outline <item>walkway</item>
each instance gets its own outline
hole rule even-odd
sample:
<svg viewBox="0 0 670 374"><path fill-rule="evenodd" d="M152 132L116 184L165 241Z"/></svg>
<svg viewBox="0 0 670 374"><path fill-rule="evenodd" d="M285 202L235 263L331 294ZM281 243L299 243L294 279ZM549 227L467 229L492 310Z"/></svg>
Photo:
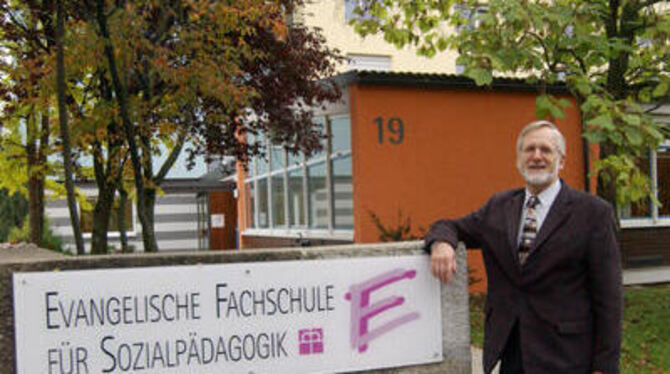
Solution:
<svg viewBox="0 0 670 374"><path fill-rule="evenodd" d="M670 266L661 266L657 267L653 267L630 269L624 269L623 280L624 285L637 285L661 283L666 283L670 282Z"/></svg>

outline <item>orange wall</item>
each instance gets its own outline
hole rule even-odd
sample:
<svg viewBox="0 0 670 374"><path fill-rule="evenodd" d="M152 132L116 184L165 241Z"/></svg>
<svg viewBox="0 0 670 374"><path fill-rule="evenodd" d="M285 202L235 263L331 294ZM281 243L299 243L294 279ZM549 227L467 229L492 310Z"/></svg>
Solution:
<svg viewBox="0 0 670 374"><path fill-rule="evenodd" d="M248 224L251 220L250 213L250 198L246 189L244 181L247 175L245 171L242 163L238 161L236 167L237 197L237 221L239 248L245 248L245 242L244 238L240 233L248 228Z"/></svg>
<svg viewBox="0 0 670 374"><path fill-rule="evenodd" d="M409 87L352 86L349 90L351 107L354 198L354 242L378 242L378 232L368 212L375 212L386 226L397 226L399 211L406 217L410 217L414 234L419 235L436 219L446 217L458 217L477 209L495 192L524 185L515 167L515 145L517 134L526 123L534 120L535 94L524 93L407 88ZM584 189L584 166L578 112L575 104L567 110L567 118L556 123L566 137L568 147L566 165L561 175L572 187ZM379 143L376 117L382 117L384 122L393 117L401 119L404 124L404 141L396 146L385 138L383 144ZM476 251L469 253L471 267L482 269L481 256ZM480 282L475 290L483 291L485 282ZM485 277L481 272L476 277Z"/></svg>

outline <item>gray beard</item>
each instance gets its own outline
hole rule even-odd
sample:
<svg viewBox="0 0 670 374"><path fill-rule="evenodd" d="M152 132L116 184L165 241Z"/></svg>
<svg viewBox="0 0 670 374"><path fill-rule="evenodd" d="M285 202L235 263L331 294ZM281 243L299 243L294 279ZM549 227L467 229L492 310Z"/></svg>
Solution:
<svg viewBox="0 0 670 374"><path fill-rule="evenodd" d="M554 179L558 177L559 165L557 162L553 171L548 172L534 173L529 173L527 169L520 171L527 184L533 186L543 186L548 184Z"/></svg>

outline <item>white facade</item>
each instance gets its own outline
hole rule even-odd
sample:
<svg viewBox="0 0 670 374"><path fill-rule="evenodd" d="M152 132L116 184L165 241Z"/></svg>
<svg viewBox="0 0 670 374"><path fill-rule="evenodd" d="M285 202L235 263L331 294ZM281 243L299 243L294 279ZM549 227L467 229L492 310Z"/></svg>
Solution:
<svg viewBox="0 0 670 374"><path fill-rule="evenodd" d="M354 28L348 24L347 13L351 11L351 6L345 3L356 3L349 0L315 0L307 3L295 16L296 21L301 22L308 26L321 28L329 47L337 48L345 55L350 58L350 62L340 66L339 71L342 72L353 69L362 70L380 70L398 72L432 73L451 74L456 73L456 63L457 51L445 51L437 54L431 58L416 55L416 50L407 46L399 49L384 40L382 35L371 35L364 38L354 32Z"/></svg>
<svg viewBox="0 0 670 374"><path fill-rule="evenodd" d="M180 250L199 250L198 208L196 192L184 192L182 193L171 193L157 197L155 209L155 223L154 228L158 246L160 251ZM45 211L54 234L62 239L64 249L75 252L74 237L66 200L48 201ZM128 204L132 211L130 221L130 229L126 232L128 239L128 243L136 251L140 252L144 251L140 222L138 218L134 201L130 200ZM111 229L108 235L109 246L120 249L120 233ZM83 232L86 253L90 251L91 232ZM95 197L98 189L92 188L80 188L81 192L88 196Z"/></svg>

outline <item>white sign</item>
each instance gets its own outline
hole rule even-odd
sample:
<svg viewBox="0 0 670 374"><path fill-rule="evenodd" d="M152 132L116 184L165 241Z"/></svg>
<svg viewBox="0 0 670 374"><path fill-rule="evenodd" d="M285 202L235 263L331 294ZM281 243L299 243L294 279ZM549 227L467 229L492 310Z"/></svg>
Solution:
<svg viewBox="0 0 670 374"><path fill-rule="evenodd" d="M211 215L211 222L212 228L222 228L225 226L224 215L222 214L215 214Z"/></svg>
<svg viewBox="0 0 670 374"><path fill-rule="evenodd" d="M31 273L13 274L17 373L70 373L74 374L138 372L157 373L324 373L353 371L442 361L442 346L439 283L431 275L427 256L403 256L348 259L274 262Z"/></svg>

